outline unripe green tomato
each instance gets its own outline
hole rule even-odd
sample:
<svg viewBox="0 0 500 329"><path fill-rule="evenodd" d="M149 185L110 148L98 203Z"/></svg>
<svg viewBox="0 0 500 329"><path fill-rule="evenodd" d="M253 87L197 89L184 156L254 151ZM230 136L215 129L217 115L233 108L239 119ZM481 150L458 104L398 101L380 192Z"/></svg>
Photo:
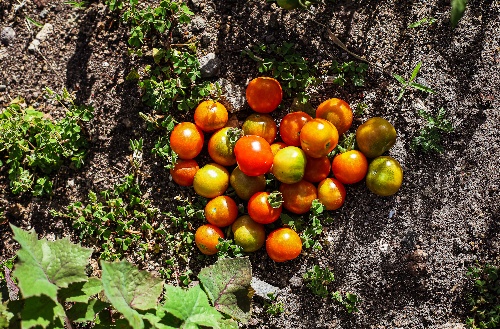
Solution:
<svg viewBox="0 0 500 329"><path fill-rule="evenodd" d="M305 152L301 149L297 147L293 146L288 146L278 151L274 157L273 161L272 172L275 177L282 183L291 184L301 181L304 175L306 165L307 161Z"/></svg>

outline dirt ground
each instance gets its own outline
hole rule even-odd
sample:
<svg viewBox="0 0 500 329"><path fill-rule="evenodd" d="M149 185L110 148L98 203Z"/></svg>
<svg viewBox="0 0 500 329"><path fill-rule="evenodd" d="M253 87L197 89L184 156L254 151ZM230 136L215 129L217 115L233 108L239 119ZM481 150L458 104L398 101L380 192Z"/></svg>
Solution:
<svg viewBox="0 0 500 329"><path fill-rule="evenodd" d="M475 262L500 264L500 73L500 2L493 0L470 1L464 17L455 30L449 26L450 1L342 0L312 8L310 12L284 11L262 0L239 1L193 0L187 2L195 14L196 19L179 39L196 38L199 56L214 52L222 62L218 76L244 87L257 73L255 62L240 55L241 51L257 42L270 43L294 42L303 55L318 62L353 59L329 40L324 26L328 26L349 49L372 62L364 87L323 85L314 92L311 101L313 108L330 97L342 98L351 104L366 103L369 110L354 122L353 129L370 117L383 116L397 128L398 140L388 154L400 161L404 171L403 185L395 196L378 198L361 183L348 187L345 205L333 214L334 222L326 226L322 237L323 251L306 251L294 261L278 264L269 259L262 250L250 256L254 276L280 289L279 300L284 302L285 312L275 317L267 314L259 297L254 298L253 315L249 328L462 328L468 308L465 297L472 286L464 273ZM8 44L0 44L0 103L5 105L16 96L23 96L28 103L57 117L60 111L43 97L45 86L57 91L64 87L76 92L79 103L94 104L96 111L89 130L91 140L89 156L83 170L75 171L64 165L55 178L53 198L36 198L29 195L15 196L9 192L6 169L0 169L0 209L11 224L33 229L42 236L53 238L74 234L70 223L52 218L48 209L62 209L71 201L81 200L88 191L111 186L128 169L129 139L144 137L146 151L151 148L157 136L147 131L137 112L146 110L136 83L123 80L130 70L140 64L127 54L127 27L101 3L92 0L85 9L76 9L60 0L17 1L0 0L0 30L10 26L16 33ZM425 122L416 114L419 109L434 110L445 108L455 130L443 139L443 154L425 154L410 150L410 143ZM322 299L310 293L302 280L303 273L316 264L330 268L335 275L334 289L356 293L362 300L359 313L349 314L330 299ZM174 187L161 161L145 151L143 187L151 190L156 205L166 212L176 204L173 199L182 190ZM408 77L418 61L424 62L416 81L435 90L434 95L408 89L401 101L396 101L400 86L393 73ZM0 261L12 256L17 247L7 224L0 224ZM53 25L53 33L39 46L39 52L29 52L28 47L40 28L27 22L26 16L40 23ZM411 29L406 26L425 17L436 17L436 23ZM236 115L242 121L250 111L248 106ZM290 99L276 116L285 114Z"/></svg>

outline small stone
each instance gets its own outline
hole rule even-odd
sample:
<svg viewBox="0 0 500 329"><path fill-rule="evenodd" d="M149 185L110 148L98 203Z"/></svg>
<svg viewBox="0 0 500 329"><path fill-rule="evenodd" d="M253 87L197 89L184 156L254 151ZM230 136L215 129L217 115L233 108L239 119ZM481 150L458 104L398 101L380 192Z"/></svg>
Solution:
<svg viewBox="0 0 500 329"><path fill-rule="evenodd" d="M9 27L5 27L1 30L0 35L0 41L6 46L10 44L14 41L16 34L13 28Z"/></svg>
<svg viewBox="0 0 500 329"><path fill-rule="evenodd" d="M277 295L280 289L277 287L271 285L255 277L252 277L251 283L251 287L255 290L255 294L265 299L270 299L269 295L271 294L275 296Z"/></svg>
<svg viewBox="0 0 500 329"><path fill-rule="evenodd" d="M0 85L0 92L4 92L6 90L7 86L5 85Z"/></svg>
<svg viewBox="0 0 500 329"><path fill-rule="evenodd" d="M39 14L39 18L44 19L48 16L47 15L49 12L45 7Z"/></svg>
<svg viewBox="0 0 500 329"><path fill-rule="evenodd" d="M232 113L237 112L243 109L246 103L246 91L244 87L237 85L226 79L221 78L215 83L220 86L221 90L221 96L219 101L225 106L228 111Z"/></svg>
<svg viewBox="0 0 500 329"><path fill-rule="evenodd" d="M195 33L196 33L200 32L204 30L206 26L206 20L203 18L199 16L196 16L191 22L192 31Z"/></svg>
<svg viewBox="0 0 500 329"><path fill-rule="evenodd" d="M216 76L219 72L221 63L220 59L217 58L215 53L209 53L201 58L199 61L200 61L200 65L201 77L206 78L212 77Z"/></svg>
<svg viewBox="0 0 500 329"><path fill-rule="evenodd" d="M210 36L210 35L207 34L203 34L201 38L201 43L202 47L207 47L211 44L212 40Z"/></svg>

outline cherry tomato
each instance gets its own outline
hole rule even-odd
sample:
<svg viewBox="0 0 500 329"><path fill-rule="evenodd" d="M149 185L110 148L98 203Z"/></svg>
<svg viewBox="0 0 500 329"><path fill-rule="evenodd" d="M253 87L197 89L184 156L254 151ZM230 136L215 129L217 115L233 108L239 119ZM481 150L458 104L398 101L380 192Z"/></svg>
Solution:
<svg viewBox="0 0 500 329"><path fill-rule="evenodd" d="M280 228L271 232L268 236L266 243L266 250L270 258L276 262L283 262L297 258L300 254L302 250L302 242L298 234L293 230L289 228Z"/></svg>
<svg viewBox="0 0 500 329"><path fill-rule="evenodd" d="M266 186L266 180L264 175L255 176L251 176L245 175L237 166L231 174L230 179L230 184L234 189L239 198L246 200L250 200L251 196L258 192L265 190Z"/></svg>
<svg viewBox="0 0 500 329"><path fill-rule="evenodd" d="M274 157L273 161L272 172L275 177L281 182L291 184L298 182L303 178L306 165L306 156L304 152L300 148L293 146L289 146L278 151Z"/></svg>
<svg viewBox="0 0 500 329"><path fill-rule="evenodd" d="M304 175L304 179L312 183L317 183L327 178L330 172L331 166L330 160L325 156L318 158L307 157L307 161Z"/></svg>
<svg viewBox="0 0 500 329"><path fill-rule="evenodd" d="M211 137L208 144L208 151L211 158L217 163L224 166L231 166L236 164L236 158L234 154L234 146L230 141L229 134L232 128L226 127L228 128L223 128L214 133Z"/></svg>
<svg viewBox="0 0 500 329"><path fill-rule="evenodd" d="M244 173L249 176L258 176L266 173L272 165L273 160L273 156L271 148L268 142L262 137L254 135L242 136L236 143L234 151L239 168Z"/></svg>
<svg viewBox="0 0 500 329"><path fill-rule="evenodd" d="M389 196L395 194L401 186L403 177L403 171L398 161L390 156L381 156L376 158L370 163L367 175L366 176L366 186L374 193L381 196Z"/></svg>
<svg viewBox="0 0 500 329"><path fill-rule="evenodd" d="M242 125L242 129L245 135L257 135L263 137L270 145L275 140L277 132L277 128L276 124L274 120L270 115L266 114L262 114L254 113L249 116Z"/></svg>
<svg viewBox="0 0 500 329"><path fill-rule="evenodd" d="M218 164L214 163L209 163L198 170L194 177L193 185L194 189L197 194L206 198L214 198L218 196L223 194L226 190L229 184L229 174L226 168Z"/></svg>
<svg viewBox="0 0 500 329"><path fill-rule="evenodd" d="M353 184L359 182L364 179L368 170L368 163L366 157L360 151L352 150L336 155L332 162L332 170L334 175L338 180L344 184Z"/></svg>
<svg viewBox="0 0 500 329"><path fill-rule="evenodd" d="M215 255L218 251L216 247L219 242L219 238L224 239L224 234L220 228L211 224L207 224L200 226L197 230L195 234L195 243L198 248L203 254L208 255Z"/></svg>
<svg viewBox="0 0 500 329"><path fill-rule="evenodd" d="M259 113L269 113L273 111L278 107L281 102L283 93L280 83L276 79L268 77L259 77L252 80L248 85L246 89L246 98L249 105L253 110Z"/></svg>
<svg viewBox="0 0 500 329"><path fill-rule="evenodd" d="M194 115L194 120L196 125L205 132L212 132L224 127L228 120L228 112L225 107L221 103L211 100L207 100L200 103L196 109Z"/></svg>
<svg viewBox="0 0 500 329"><path fill-rule="evenodd" d="M332 178L327 178L319 183L318 188L318 198L321 203L325 206L326 210L335 210L339 208L343 205L346 196L346 192L345 188L341 182L336 179Z"/></svg>
<svg viewBox="0 0 500 329"><path fill-rule="evenodd" d="M170 136L170 146L174 152L178 154L179 158L186 160L192 159L196 157L201 151L203 147L204 140L204 136L202 130L194 124L190 122L183 122L176 125L173 130Z"/></svg>
<svg viewBox="0 0 500 329"><path fill-rule="evenodd" d="M199 169L198 163L194 160L186 160L178 159L176 163L172 169L169 170L173 180L179 185L184 186L192 186L193 184L194 177L196 173Z"/></svg>
<svg viewBox="0 0 500 329"><path fill-rule="evenodd" d="M275 208L272 207L269 201L270 193L266 192L258 192L252 196L248 202L248 211L249 215L255 222L263 224L267 224L271 223L275 221L280 217L282 210L282 206Z"/></svg>
<svg viewBox="0 0 500 329"><path fill-rule="evenodd" d="M382 117L375 117L368 120L357 128L356 133L356 141L360 151L368 158L374 158L381 155L388 150L395 144L397 135L396 131L393 125Z"/></svg>
<svg viewBox="0 0 500 329"><path fill-rule="evenodd" d="M307 213L310 209L312 205L313 200L317 199L317 191L315 186L311 183L304 180L301 180L299 183L289 184L281 183L279 190L282 194L283 202L283 207L289 211L296 214L302 214Z"/></svg>
<svg viewBox="0 0 500 329"><path fill-rule="evenodd" d="M245 215L240 217L236 220L232 226L233 238L234 242L242 248L244 252L253 252L259 249L264 245L265 241L265 230L264 225L256 222L251 219L249 215Z"/></svg>
<svg viewBox="0 0 500 329"><path fill-rule="evenodd" d="M308 156L318 158L328 155L337 145L339 136L337 130L334 125L326 120L317 118L307 122L300 131L300 137L301 147Z"/></svg>
<svg viewBox="0 0 500 329"><path fill-rule="evenodd" d="M312 117L306 113L301 111L293 112L288 114L281 120L279 130L281 138L287 145L294 146L300 146L300 139L299 135L302 128L308 121L312 120Z"/></svg>
<svg viewBox="0 0 500 329"><path fill-rule="evenodd" d="M205 217L208 222L218 227L225 227L233 224L238 216L238 207L235 201L229 196L222 195L210 200L206 205L204 211Z"/></svg>
<svg viewBox="0 0 500 329"><path fill-rule="evenodd" d="M316 111L316 117L325 119L332 123L337 129L339 135L344 134L351 127L353 119L353 113L351 109L348 104L344 101L340 99L336 98L332 98L325 101L319 105Z"/></svg>

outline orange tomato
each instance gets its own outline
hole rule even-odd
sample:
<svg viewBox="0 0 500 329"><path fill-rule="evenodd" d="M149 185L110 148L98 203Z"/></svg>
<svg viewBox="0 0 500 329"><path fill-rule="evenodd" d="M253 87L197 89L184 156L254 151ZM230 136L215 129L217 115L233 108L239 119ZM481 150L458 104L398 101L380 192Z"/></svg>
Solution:
<svg viewBox="0 0 500 329"><path fill-rule="evenodd" d="M283 207L289 211L296 214L302 214L307 213L310 209L312 205L313 200L317 199L317 189L312 183L302 180L299 183L289 184L281 183L279 190L282 194L283 202Z"/></svg>
<svg viewBox="0 0 500 329"><path fill-rule="evenodd" d="M203 147L204 140L204 136L202 130L197 126L193 123L189 122L183 122L176 125L173 130L170 136L170 146L174 152L178 154L179 158L186 160L192 159L196 157L201 151Z"/></svg>
<svg viewBox="0 0 500 329"><path fill-rule="evenodd" d="M328 155L337 145L339 136L337 130L333 124L326 120L318 118L309 121L303 126L300 132L300 138L301 146L305 153L311 157L318 158Z"/></svg>
<svg viewBox="0 0 500 329"><path fill-rule="evenodd" d="M197 230L195 234L195 243L198 248L203 254L208 255L215 255L218 251L216 247L219 242L219 238L224 239L224 234L220 228L211 224L207 224L200 226Z"/></svg>
<svg viewBox="0 0 500 329"><path fill-rule="evenodd" d="M226 168L218 164L214 163L209 163L201 168L197 171L194 177L193 184L194 189L197 194L206 198L214 198L218 196L223 194L226 190L229 184L229 174Z"/></svg>
<svg viewBox="0 0 500 329"><path fill-rule="evenodd" d="M224 127L228 120L228 112L225 107L221 103L211 100L207 100L200 103L197 107L194 114L194 120L196 125L205 132L212 132Z"/></svg>
<svg viewBox="0 0 500 329"><path fill-rule="evenodd" d="M269 144L273 143L276 137L277 133L277 128L276 124L274 120L270 115L266 114L262 114L254 113L249 116L242 125L242 129L245 135L255 135L263 137Z"/></svg>
<svg viewBox="0 0 500 329"><path fill-rule="evenodd" d="M264 175L252 176L245 175L237 166L231 174L230 179L230 184L234 189L239 198L243 200L250 200L251 196L258 192L265 190L266 186L266 180Z"/></svg>
<svg viewBox="0 0 500 329"><path fill-rule="evenodd" d="M238 207L235 201L229 196L221 195L209 201L206 205L204 211L205 217L209 223L214 225L218 227L225 227L233 224L238 216Z"/></svg>
<svg viewBox="0 0 500 329"><path fill-rule="evenodd" d="M268 77L259 77L252 80L248 85L246 89L246 98L249 105L253 110L259 113L269 113L273 111L278 107L281 102L283 94L282 89L280 83L276 79Z"/></svg>
<svg viewBox="0 0 500 329"><path fill-rule="evenodd" d="M307 157L307 161L305 169L304 178L307 182L308 181L312 183L316 183L321 181L328 177L330 172L331 166L330 160L325 156L318 158Z"/></svg>
<svg viewBox="0 0 500 329"><path fill-rule="evenodd" d="M298 112L293 112L288 114L281 120L279 130L281 138L287 145L294 146L300 146L300 139L299 135L302 128L308 121L312 120L312 117L308 114L299 110Z"/></svg>
<svg viewBox="0 0 500 329"><path fill-rule="evenodd" d="M325 119L332 123L337 129L339 136L343 134L351 127L353 119L353 113L349 105L344 101L340 99L336 98L332 98L325 101L319 105L316 111L316 117Z"/></svg>
<svg viewBox="0 0 500 329"><path fill-rule="evenodd" d="M265 192L258 192L249 199L248 205L248 214L255 222L263 224L267 224L271 223L275 221L280 217L282 210L282 206L275 208L272 207L268 199L271 193Z"/></svg>
<svg viewBox="0 0 500 329"><path fill-rule="evenodd" d="M268 142L262 137L254 135L242 136L236 143L234 150L238 166L242 172L249 176L258 176L266 173L271 167L273 163L273 156L271 148Z"/></svg>
<svg viewBox="0 0 500 329"><path fill-rule="evenodd" d="M289 228L280 228L271 232L268 237L266 241L266 251L270 258L276 262L283 262L297 258L300 254L302 250L302 243L301 239L297 233L293 230Z"/></svg>
<svg viewBox="0 0 500 329"><path fill-rule="evenodd" d="M318 198L321 203L325 206L326 210L335 210L339 208L343 205L346 196L346 192L345 188L341 182L336 179L332 178L327 178L319 183L318 188Z"/></svg>
<svg viewBox="0 0 500 329"><path fill-rule="evenodd" d="M334 175L338 180L344 184L353 184L358 182L364 179L367 173L368 169L368 162L364 154L356 150L352 150L336 155L332 162L332 171Z"/></svg>
<svg viewBox="0 0 500 329"><path fill-rule="evenodd" d="M224 166L231 166L236 164L236 158L234 154L234 145L232 145L229 139L229 134L230 130L235 128L226 127L228 128L223 128L214 133L210 138L208 145L208 152L211 158L217 163Z"/></svg>
<svg viewBox="0 0 500 329"><path fill-rule="evenodd" d="M179 185L184 186L192 186L193 184L194 177L196 173L199 169L198 163L194 160L186 160L178 159L174 167L169 170L173 180Z"/></svg>

